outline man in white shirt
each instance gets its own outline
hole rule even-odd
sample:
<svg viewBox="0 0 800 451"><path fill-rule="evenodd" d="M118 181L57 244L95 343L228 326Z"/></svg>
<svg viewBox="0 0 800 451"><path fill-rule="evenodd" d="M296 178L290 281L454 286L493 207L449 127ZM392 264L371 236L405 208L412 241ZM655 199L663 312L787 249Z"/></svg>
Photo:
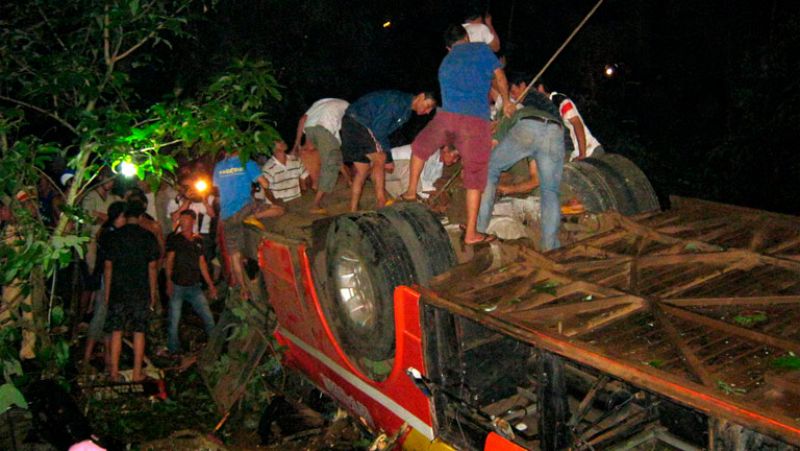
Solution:
<svg viewBox="0 0 800 451"><path fill-rule="evenodd" d="M308 186L309 174L300 159L292 155L287 154L288 146L283 140L277 140L275 144L272 157L263 165L262 170L263 181L262 186L266 189L265 194L271 203L287 202L299 198Z"/></svg>
<svg viewBox="0 0 800 451"><path fill-rule="evenodd" d="M466 22L462 24L467 32L469 38L469 42L482 42L486 44L491 48L494 53L500 51L500 39L492 24L492 17L490 13L477 12L467 17Z"/></svg>
<svg viewBox="0 0 800 451"><path fill-rule="evenodd" d="M432 154L425 163L417 187L417 195L422 198L428 198L430 193L436 190L434 184L442 175L444 167L452 165L459 160L460 156L457 150L450 146L445 146ZM410 163L412 153L410 144L391 149L394 166L394 171L386 174L385 187L386 191L394 197L399 197L408 190Z"/></svg>
<svg viewBox="0 0 800 451"><path fill-rule="evenodd" d="M569 161L577 160L581 160L588 157L601 155L605 153L603 147L590 131L572 100L565 95L557 92L548 92L544 83L538 83L534 86L541 93L548 96L558 108L564 124L568 129L573 145L573 149L570 155Z"/></svg>
<svg viewBox="0 0 800 451"><path fill-rule="evenodd" d="M335 187L340 170L347 177L349 177L343 166L341 147L341 140L339 132L341 128L342 118L349 104L346 100L332 98L325 98L314 103L298 121L297 132L292 152L296 156L304 133L307 138L320 153L320 171L317 191L311 213L325 214L326 212L322 206L322 200L326 193L332 192Z"/></svg>

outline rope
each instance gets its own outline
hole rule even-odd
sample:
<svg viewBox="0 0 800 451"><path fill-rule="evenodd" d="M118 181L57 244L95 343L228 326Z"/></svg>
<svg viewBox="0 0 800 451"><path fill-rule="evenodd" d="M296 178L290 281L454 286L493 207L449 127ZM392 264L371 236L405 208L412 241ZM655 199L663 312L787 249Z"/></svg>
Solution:
<svg viewBox="0 0 800 451"><path fill-rule="evenodd" d="M519 99L516 99L518 103L522 102L527 95L529 91L549 67L576 35L580 30L592 16L604 1L605 0L599 0L572 32L564 42L531 81L523 92Z"/></svg>

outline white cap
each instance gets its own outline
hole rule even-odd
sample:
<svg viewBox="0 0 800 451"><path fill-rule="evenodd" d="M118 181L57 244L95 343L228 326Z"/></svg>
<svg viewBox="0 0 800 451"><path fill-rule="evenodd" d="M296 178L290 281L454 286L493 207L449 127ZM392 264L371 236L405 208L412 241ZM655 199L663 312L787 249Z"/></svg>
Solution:
<svg viewBox="0 0 800 451"><path fill-rule="evenodd" d="M68 170L63 173L59 179L62 186L65 186L74 176L75 175L73 171Z"/></svg>

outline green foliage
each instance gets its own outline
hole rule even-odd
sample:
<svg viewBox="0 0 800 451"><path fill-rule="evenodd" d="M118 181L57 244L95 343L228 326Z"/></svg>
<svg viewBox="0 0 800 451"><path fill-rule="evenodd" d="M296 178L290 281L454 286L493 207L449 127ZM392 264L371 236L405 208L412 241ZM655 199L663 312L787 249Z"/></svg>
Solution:
<svg viewBox="0 0 800 451"><path fill-rule="evenodd" d="M751 311L747 312L742 312L733 318L733 321L739 325L745 327L752 327L757 324L767 321L767 316L765 312L761 311Z"/></svg>
<svg viewBox="0 0 800 451"><path fill-rule="evenodd" d="M557 295L557 288L560 284L556 281L552 281L547 279L532 286L532 290L536 292L548 294L555 296Z"/></svg>
<svg viewBox="0 0 800 451"><path fill-rule="evenodd" d="M772 367L788 370L796 370L800 369L800 359L794 353L790 352L789 354L775 359L771 363Z"/></svg>
<svg viewBox="0 0 800 451"><path fill-rule="evenodd" d="M71 358L66 340L51 336L51 328L63 325L68 317L57 298L45 303L44 280L83 255L88 237L89 215L80 208L82 197L97 185L101 168L115 168L124 161L137 165L137 177L157 185L161 177L177 168L177 156L239 150L243 158L268 149L278 134L264 114L270 104L281 99L280 88L268 62L235 58L226 70L191 92L179 92L153 104L135 91L137 69L155 65L170 52L174 44L192 39L185 28L217 3L194 0L83 0L76 2L39 0L32 2L0 2L0 197L13 213L12 223L0 232L0 285L17 284L34 297L30 307L21 303L24 312L33 312L33 324L24 324L19 315L13 323L3 323L0 332L0 355L7 379L20 373L16 351L10 347L20 345L6 330L28 327L38 334L37 361L44 367L63 368ZM63 212L56 224L47 224L32 205L18 200L16 194L23 190L35 200L39 181L55 158L62 158L75 173L71 189L58 195L64 199Z"/></svg>
<svg viewBox="0 0 800 451"><path fill-rule="evenodd" d="M746 393L745 389L735 387L735 385L727 383L721 380L717 380L717 388L727 395L742 395Z"/></svg>
<svg viewBox="0 0 800 451"><path fill-rule="evenodd" d="M2 413L9 409L13 405L15 405L26 410L28 406L21 392L13 385L9 383L7 383L0 386L0 413Z"/></svg>

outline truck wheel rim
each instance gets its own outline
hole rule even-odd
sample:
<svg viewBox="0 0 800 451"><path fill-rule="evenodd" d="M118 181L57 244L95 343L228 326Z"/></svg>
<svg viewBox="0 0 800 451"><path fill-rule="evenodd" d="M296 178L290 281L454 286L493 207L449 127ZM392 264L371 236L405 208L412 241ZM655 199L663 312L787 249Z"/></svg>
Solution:
<svg viewBox="0 0 800 451"><path fill-rule="evenodd" d="M361 328L372 328L376 323L374 302L375 296L367 267L361 259L354 253L350 251L343 251L335 257L335 282L340 301L345 313L351 322Z"/></svg>

